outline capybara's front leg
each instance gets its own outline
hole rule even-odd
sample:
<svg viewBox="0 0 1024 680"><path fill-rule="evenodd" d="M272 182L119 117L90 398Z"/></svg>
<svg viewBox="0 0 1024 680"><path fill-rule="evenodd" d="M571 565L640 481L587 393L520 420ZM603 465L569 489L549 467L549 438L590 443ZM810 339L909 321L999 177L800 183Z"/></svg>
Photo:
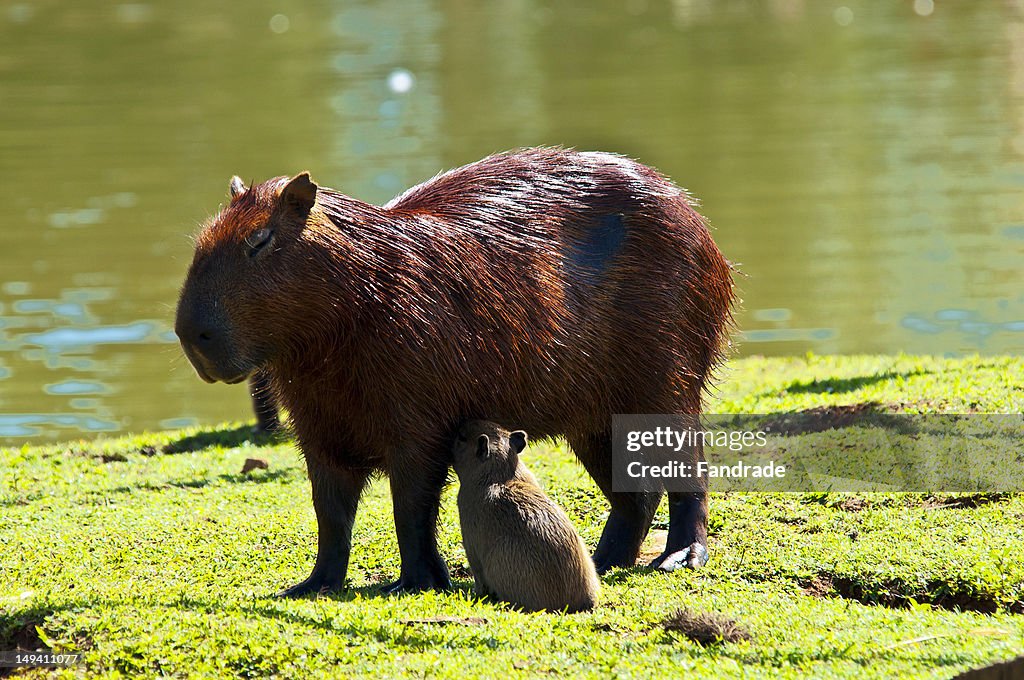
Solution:
<svg viewBox="0 0 1024 680"><path fill-rule="evenodd" d="M651 562L650 566L669 572L682 568L699 568L704 566L710 557L707 548L708 511L708 497L706 491L689 493L669 493L669 504L670 522L665 551Z"/></svg>
<svg viewBox="0 0 1024 680"><path fill-rule="evenodd" d="M612 441L610 432L570 437L570 446L611 504L611 510L593 557L598 574L602 574L615 567L631 567L635 565L642 543L647 535L662 496L661 492L613 492Z"/></svg>
<svg viewBox="0 0 1024 680"><path fill-rule="evenodd" d="M447 458L442 462L412 462L408 456L392 465L390 472L390 486L393 499L394 515L401 562L400 580L385 585L382 590L388 594L401 594L433 589L444 590L452 588L447 566L437 550L436 529L440 498L447 476L448 469Z"/></svg>
<svg viewBox="0 0 1024 680"><path fill-rule="evenodd" d="M642 543L646 537L661 498L661 493L646 493L642 492L628 493L610 493L609 498L612 508L593 556L596 569L600 575L615 567L634 567Z"/></svg>
<svg viewBox="0 0 1024 680"><path fill-rule="evenodd" d="M250 379L248 384L254 412L257 422L253 429L254 434L264 434L280 430L280 423L277 405L272 390L269 376L263 371L257 371Z"/></svg>
<svg viewBox="0 0 1024 680"><path fill-rule="evenodd" d="M337 591L344 587L350 553L352 528L359 499L368 477L366 472L332 466L318 458L307 454L306 461L312 492L312 498L318 526L318 547L315 565L309 577L300 583L278 593L278 597L297 597L312 593Z"/></svg>

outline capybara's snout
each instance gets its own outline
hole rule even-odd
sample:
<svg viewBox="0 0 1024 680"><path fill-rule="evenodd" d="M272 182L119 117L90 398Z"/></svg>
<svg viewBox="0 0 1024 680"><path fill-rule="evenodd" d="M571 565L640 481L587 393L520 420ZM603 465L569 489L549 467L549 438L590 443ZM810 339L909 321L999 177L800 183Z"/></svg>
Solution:
<svg viewBox="0 0 1024 680"><path fill-rule="evenodd" d="M180 300L175 320L175 332L186 356L200 377L207 382L237 383L247 378L250 372L238 359L233 345L230 325L224 313L218 311L216 301L197 299L186 292Z"/></svg>

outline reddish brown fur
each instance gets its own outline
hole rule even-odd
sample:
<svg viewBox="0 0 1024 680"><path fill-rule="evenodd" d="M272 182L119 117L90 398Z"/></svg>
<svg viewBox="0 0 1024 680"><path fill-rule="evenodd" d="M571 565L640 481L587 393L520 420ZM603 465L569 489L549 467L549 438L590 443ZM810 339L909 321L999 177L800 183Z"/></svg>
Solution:
<svg viewBox="0 0 1024 680"><path fill-rule="evenodd" d="M241 192L201 233L178 312L219 315L216 351L222 359L201 362L209 377L234 380L262 367L269 373L311 467L311 476L330 474L346 479L357 494L368 471L415 476L423 470L447 469L450 437L463 419L484 418L530 431L536 437L564 435L611 500L609 433L612 413L699 413L702 391L724 347L733 293L729 266L684 192L650 168L615 155L543 148L496 155L440 175L378 208L322 187L307 215L282 196L289 178L279 177ZM248 258L246 240L270 224L275 238L263 253ZM624 238L618 251L595 236L603 220Z"/></svg>

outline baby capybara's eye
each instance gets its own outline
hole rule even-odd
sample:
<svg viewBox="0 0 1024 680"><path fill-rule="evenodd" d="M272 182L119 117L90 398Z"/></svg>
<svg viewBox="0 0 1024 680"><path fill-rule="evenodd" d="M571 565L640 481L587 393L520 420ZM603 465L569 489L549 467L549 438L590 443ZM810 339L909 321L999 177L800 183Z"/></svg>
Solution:
<svg viewBox="0 0 1024 680"><path fill-rule="evenodd" d="M266 228L262 228L250 234L244 241L249 250L249 255L252 256L256 254L270 242L274 234L273 230Z"/></svg>

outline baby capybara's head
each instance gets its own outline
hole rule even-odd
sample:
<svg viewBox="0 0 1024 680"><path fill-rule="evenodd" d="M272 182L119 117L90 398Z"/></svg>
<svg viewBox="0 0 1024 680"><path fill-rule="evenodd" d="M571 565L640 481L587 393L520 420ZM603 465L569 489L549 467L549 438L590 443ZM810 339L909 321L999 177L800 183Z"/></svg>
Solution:
<svg viewBox="0 0 1024 680"><path fill-rule="evenodd" d="M194 257L181 293L174 328L185 353L201 378L209 382L238 383L271 359L294 330L295 309L314 296L295 273L310 269L314 238L308 225L325 221L316 208L318 188L305 172L293 178L279 177L249 188L236 176L230 182L231 203L205 226L197 239Z"/></svg>
<svg viewBox="0 0 1024 680"><path fill-rule="evenodd" d="M527 436L523 430L509 432L491 421L473 420L465 423L460 429L453 445L453 462L455 471L462 482L483 479L493 482L511 479L515 474L519 461L519 454L526 448Z"/></svg>

